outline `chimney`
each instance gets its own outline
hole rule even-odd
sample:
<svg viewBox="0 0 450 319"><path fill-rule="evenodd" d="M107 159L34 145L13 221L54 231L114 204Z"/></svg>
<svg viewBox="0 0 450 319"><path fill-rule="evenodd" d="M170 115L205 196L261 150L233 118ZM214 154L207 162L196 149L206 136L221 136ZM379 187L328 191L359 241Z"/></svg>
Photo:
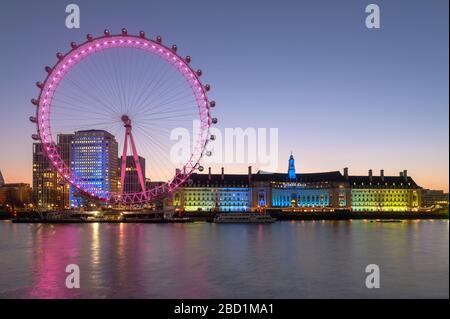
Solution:
<svg viewBox="0 0 450 319"><path fill-rule="evenodd" d="M404 180L406 183L408 179L407 170L403 170L403 174Z"/></svg>
<svg viewBox="0 0 450 319"><path fill-rule="evenodd" d="M348 169L346 166L344 169L344 176L347 181L348 179Z"/></svg>
<svg viewBox="0 0 450 319"><path fill-rule="evenodd" d="M249 166L248 169L248 179L249 183L251 183L252 171L252 166Z"/></svg>
<svg viewBox="0 0 450 319"><path fill-rule="evenodd" d="M368 173L369 177L369 180L372 181L373 173L372 169L369 169Z"/></svg>
<svg viewBox="0 0 450 319"><path fill-rule="evenodd" d="M381 168L380 173L381 181L384 182L384 170L382 169Z"/></svg>
<svg viewBox="0 0 450 319"><path fill-rule="evenodd" d="M222 167L221 170L221 179L223 182L224 178L224 167Z"/></svg>
<svg viewBox="0 0 450 319"><path fill-rule="evenodd" d="M208 180L211 181L211 167L209 167L208 170Z"/></svg>
<svg viewBox="0 0 450 319"><path fill-rule="evenodd" d="M400 172L399 175L401 177L403 177L403 172Z"/></svg>

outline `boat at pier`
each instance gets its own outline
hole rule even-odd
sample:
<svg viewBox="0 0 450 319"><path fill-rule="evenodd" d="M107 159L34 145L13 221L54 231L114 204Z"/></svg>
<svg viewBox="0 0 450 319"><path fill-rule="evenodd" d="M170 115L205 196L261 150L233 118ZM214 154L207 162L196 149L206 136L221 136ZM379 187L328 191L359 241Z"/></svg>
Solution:
<svg viewBox="0 0 450 319"><path fill-rule="evenodd" d="M268 214L256 213L222 213L217 215L214 219L214 223L272 223L276 221L276 219L271 217L272 216Z"/></svg>

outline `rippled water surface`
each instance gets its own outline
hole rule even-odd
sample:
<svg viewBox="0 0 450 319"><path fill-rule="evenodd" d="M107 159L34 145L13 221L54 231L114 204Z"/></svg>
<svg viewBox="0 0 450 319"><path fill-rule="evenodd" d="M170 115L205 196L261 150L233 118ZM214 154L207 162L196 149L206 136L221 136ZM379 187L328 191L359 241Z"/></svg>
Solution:
<svg viewBox="0 0 450 319"><path fill-rule="evenodd" d="M270 225L216 224L203 222L184 224L15 224L7 221L0 223L0 297L7 298L384 298L449 298L449 224L447 220L425 220L396 223L383 223L363 221L312 221L278 222ZM381 269L381 288L368 290L365 285L365 266L376 263ZM67 289L65 283L67 274L65 270L67 264L77 264L81 268L81 289Z"/></svg>

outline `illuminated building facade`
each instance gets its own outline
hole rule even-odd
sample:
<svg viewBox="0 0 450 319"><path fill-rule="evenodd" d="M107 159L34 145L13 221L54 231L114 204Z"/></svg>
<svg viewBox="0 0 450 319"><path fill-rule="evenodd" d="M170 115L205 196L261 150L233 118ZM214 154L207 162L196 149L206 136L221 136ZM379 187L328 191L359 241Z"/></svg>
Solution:
<svg viewBox="0 0 450 319"><path fill-rule="evenodd" d="M251 207L251 193L249 189L249 183L247 175L225 175L223 168L221 174L211 174L211 168L208 174L192 174L190 181L177 190L172 196L173 205L176 209L180 209L186 211L213 211L236 212L248 211Z"/></svg>
<svg viewBox="0 0 450 319"><path fill-rule="evenodd" d="M33 143L33 202L38 208L45 209L57 209L64 208L63 199L63 193L64 185L61 179L51 165L44 151L41 143Z"/></svg>
<svg viewBox="0 0 450 319"><path fill-rule="evenodd" d="M367 176L348 176L348 180L351 188L352 211L377 211L384 212L388 211L397 212L418 210L421 205L421 188L416 184L412 178L407 175L407 171L400 172L399 176L384 176L384 172L382 169L379 176L373 176L372 169Z"/></svg>
<svg viewBox="0 0 450 319"><path fill-rule="evenodd" d="M138 173L136 167L135 161L133 156L126 156L126 165L124 181L124 185L120 185L120 187L123 187L124 193L142 192L142 188L140 182ZM138 158L140 166L141 167L144 181L146 180L145 173L145 159L139 156ZM123 161L121 157L119 162ZM120 172L120 166L118 171Z"/></svg>
<svg viewBox="0 0 450 319"><path fill-rule="evenodd" d="M70 207L69 194L70 185L66 182L56 173L47 157L43 151L41 143L33 143L33 202L38 208L45 209L64 209ZM71 142L74 134L59 134L57 137L57 145L61 155L65 163L69 164L71 156Z"/></svg>
<svg viewBox="0 0 450 319"><path fill-rule="evenodd" d="M59 154L60 154L63 161L70 167L71 160L72 156L71 157L72 149L72 141L75 134L59 134L57 137L57 142L59 150ZM66 208L70 208L70 184L62 179L60 179L61 191L61 203L59 206Z"/></svg>
<svg viewBox="0 0 450 319"><path fill-rule="evenodd" d="M372 171L366 176L348 176L348 169L344 167L344 173L337 171L314 173L295 173L295 159L290 155L287 174L258 172L253 174L250 166L247 174L225 174L222 167L222 174L211 174L211 168L208 174L193 174L188 182L174 192L171 199L174 207L179 210L190 211L245 211L265 209L280 209L288 211L335 211L339 210L366 211L413 211L419 209L421 202L420 195L422 190L405 171L398 176L384 176L383 170L378 177L372 176Z"/></svg>
<svg viewBox="0 0 450 319"><path fill-rule="evenodd" d="M75 132L71 145L71 170L75 179L81 181L87 185L92 187L100 194L107 192L117 193L118 189L118 144L113 135L106 131L102 130L86 130ZM84 198L71 186L70 195L70 202L72 207L76 207L88 204Z"/></svg>
<svg viewBox="0 0 450 319"><path fill-rule="evenodd" d="M284 174L275 173L273 174L256 174L252 177L255 182L253 191L260 197L265 197L271 200L265 203L257 202L253 204L258 207L283 208L291 207L308 208L349 208L349 203L350 191L348 185L339 171L333 171L333 172L315 173L296 174L295 182Z"/></svg>

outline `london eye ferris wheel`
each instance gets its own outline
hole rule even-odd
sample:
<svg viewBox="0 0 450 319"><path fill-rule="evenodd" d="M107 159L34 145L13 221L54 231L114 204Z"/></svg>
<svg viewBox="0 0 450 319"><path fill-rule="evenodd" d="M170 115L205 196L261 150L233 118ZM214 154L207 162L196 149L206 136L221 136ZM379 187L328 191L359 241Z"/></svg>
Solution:
<svg viewBox="0 0 450 319"><path fill-rule="evenodd" d="M45 67L47 75L44 81L35 83L40 91L38 98L31 100L36 107L36 115L30 117L30 121L36 124L37 130L32 139L40 141L44 152L56 172L78 192L98 200L126 204L141 204L151 202L171 192L188 180L192 173L203 170L200 161L205 154L210 155L206 148L208 142L215 138L209 131L210 126L217 123L217 119L211 116L211 110L216 104L206 96L211 86L200 83L201 69L195 70L190 66L191 57L180 57L176 44L168 47L163 44L160 35L153 40L148 38L142 30L138 35L130 35L126 29L122 29L120 34L111 34L107 29L99 38L88 34L86 41L80 44L72 42L70 52L57 54L57 63L52 67ZM68 134L84 130L103 130L112 134L117 140L122 157L118 160L120 184L117 188L105 189L92 182L86 175L78 175L56 142L58 134ZM175 162L171 157L171 132L179 127L187 130L194 139L184 162ZM124 187L127 158L131 158L138 177L138 188L130 191ZM146 183L145 175L154 181L164 181L160 183ZM146 159L145 169L141 164L140 156ZM196 129L193 121L199 123Z"/></svg>

